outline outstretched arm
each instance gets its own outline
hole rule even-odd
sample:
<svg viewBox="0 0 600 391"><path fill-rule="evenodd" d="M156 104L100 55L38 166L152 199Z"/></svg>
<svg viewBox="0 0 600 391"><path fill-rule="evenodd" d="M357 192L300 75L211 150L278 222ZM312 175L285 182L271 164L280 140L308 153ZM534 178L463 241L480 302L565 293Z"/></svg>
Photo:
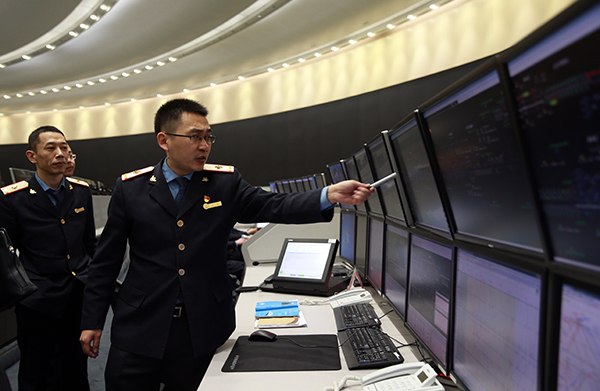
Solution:
<svg viewBox="0 0 600 391"><path fill-rule="evenodd" d="M343 181L328 187L327 192L327 199L329 202L334 204L338 202L349 205L355 205L363 203L375 190L368 185L352 180L346 180L348 181Z"/></svg>

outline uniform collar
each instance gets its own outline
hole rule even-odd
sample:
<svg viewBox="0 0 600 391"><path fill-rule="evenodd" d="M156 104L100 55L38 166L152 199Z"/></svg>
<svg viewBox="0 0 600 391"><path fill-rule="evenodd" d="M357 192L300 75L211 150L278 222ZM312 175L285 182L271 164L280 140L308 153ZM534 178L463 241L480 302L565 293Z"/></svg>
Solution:
<svg viewBox="0 0 600 391"><path fill-rule="evenodd" d="M61 188L65 188L65 180L64 175L59 186L57 190L53 189L40 179L37 173L37 171L34 175L37 181L44 191L46 191L50 189L55 192L61 190Z"/></svg>

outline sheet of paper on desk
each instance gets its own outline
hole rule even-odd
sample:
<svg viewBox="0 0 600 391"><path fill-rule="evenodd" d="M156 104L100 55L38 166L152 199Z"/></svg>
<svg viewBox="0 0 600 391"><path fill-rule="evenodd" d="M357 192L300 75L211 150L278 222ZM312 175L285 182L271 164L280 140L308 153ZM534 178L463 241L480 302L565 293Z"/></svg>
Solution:
<svg viewBox="0 0 600 391"><path fill-rule="evenodd" d="M301 311L298 316L288 317L259 318L255 321L255 328L279 328L302 327L306 327L307 323Z"/></svg>
<svg viewBox="0 0 600 391"><path fill-rule="evenodd" d="M256 305L255 315L257 318L268 317L293 317L299 315L299 309L297 299L292 301L276 301L258 302Z"/></svg>

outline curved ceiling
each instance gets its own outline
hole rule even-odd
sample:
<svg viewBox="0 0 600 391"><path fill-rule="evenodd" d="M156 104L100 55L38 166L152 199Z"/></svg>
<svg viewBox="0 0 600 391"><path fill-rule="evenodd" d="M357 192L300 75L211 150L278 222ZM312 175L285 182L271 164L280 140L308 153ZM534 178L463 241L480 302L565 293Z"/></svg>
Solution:
<svg viewBox="0 0 600 391"><path fill-rule="evenodd" d="M428 8L435 1L403 0L161 0L84 0L38 1L31 8L31 3L20 0L5 0L0 3L0 113L7 114L28 111L38 111L101 104L179 92L186 88L197 88L265 70L269 67L281 67L285 61L297 61L300 56L311 58L317 50L328 50L337 42L345 42L355 34L365 35L369 28L374 28L395 18L404 20L409 13ZM76 37L68 36L70 30L78 33ZM31 59L25 60L22 55L30 55ZM58 42L48 49L44 46Z"/></svg>

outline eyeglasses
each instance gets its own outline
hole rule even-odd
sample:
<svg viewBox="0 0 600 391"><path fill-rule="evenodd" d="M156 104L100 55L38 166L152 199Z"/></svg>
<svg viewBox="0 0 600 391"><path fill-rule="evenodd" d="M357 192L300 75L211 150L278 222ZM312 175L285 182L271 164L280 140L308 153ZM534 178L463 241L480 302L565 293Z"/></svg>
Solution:
<svg viewBox="0 0 600 391"><path fill-rule="evenodd" d="M76 154L70 154L68 157L68 159L76 160L76 156L77 158Z"/></svg>
<svg viewBox="0 0 600 391"><path fill-rule="evenodd" d="M202 136L196 134L192 135L186 135L171 133L164 132L164 134L173 136L189 138L190 142L194 143L195 144L199 144L201 140L205 140L203 141L210 145L215 143L216 141L216 137L212 135Z"/></svg>

